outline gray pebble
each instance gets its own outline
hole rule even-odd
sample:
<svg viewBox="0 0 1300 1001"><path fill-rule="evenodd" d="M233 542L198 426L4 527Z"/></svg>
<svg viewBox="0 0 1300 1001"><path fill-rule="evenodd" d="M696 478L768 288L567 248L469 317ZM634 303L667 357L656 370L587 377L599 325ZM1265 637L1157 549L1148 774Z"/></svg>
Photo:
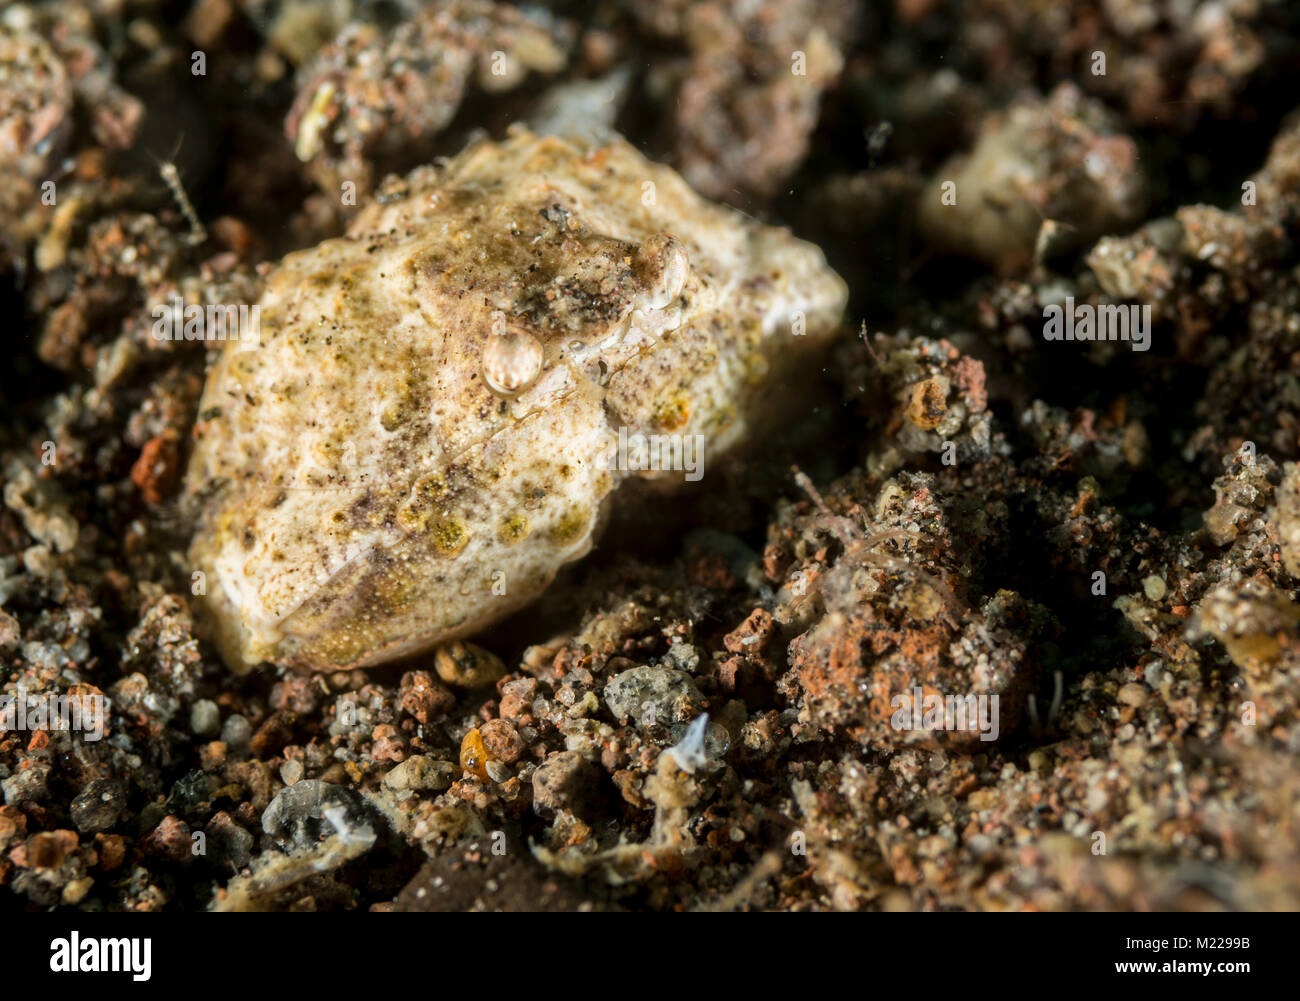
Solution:
<svg viewBox="0 0 1300 1001"><path fill-rule="evenodd" d="M241 715L236 714L229 717L222 726L221 737L222 741L226 743L231 750L241 750L247 747L252 735L252 729L247 719Z"/></svg>
<svg viewBox="0 0 1300 1001"><path fill-rule="evenodd" d="M220 730L220 713L217 704L210 700L203 699L195 702L191 709L190 718L191 731L197 736L213 736Z"/></svg>
<svg viewBox="0 0 1300 1001"><path fill-rule="evenodd" d="M612 715L621 721L633 720L641 727L687 721L697 716L704 706L704 698L687 673L661 666L644 666L630 669L611 678L604 690L604 699Z"/></svg>
<svg viewBox="0 0 1300 1001"><path fill-rule="evenodd" d="M548 816L563 808L577 812L588 803L594 790L597 777L596 771L579 751L562 751L551 754L535 771L532 777L534 810L541 815Z"/></svg>

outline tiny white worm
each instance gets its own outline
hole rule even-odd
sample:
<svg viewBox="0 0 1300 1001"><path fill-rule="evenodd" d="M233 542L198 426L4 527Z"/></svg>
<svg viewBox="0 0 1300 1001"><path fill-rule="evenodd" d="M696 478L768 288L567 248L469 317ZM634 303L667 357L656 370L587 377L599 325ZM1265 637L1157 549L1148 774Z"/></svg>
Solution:
<svg viewBox="0 0 1300 1001"><path fill-rule="evenodd" d="M176 164L170 160L159 164L159 172L163 180L168 186L183 215L190 227L190 231L186 238L186 243L192 246L200 244L207 239L207 234L183 186Z"/></svg>

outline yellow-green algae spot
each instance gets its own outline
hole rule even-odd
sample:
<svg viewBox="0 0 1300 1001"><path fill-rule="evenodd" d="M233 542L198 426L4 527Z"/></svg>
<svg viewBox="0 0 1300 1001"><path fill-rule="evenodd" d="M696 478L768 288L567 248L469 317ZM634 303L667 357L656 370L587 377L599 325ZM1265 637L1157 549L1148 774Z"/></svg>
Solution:
<svg viewBox="0 0 1300 1001"><path fill-rule="evenodd" d="M590 518L589 510L585 507L580 505L574 505L567 509L557 522L552 527L549 534L552 541L561 544L569 544L583 535L588 525Z"/></svg>
<svg viewBox="0 0 1300 1001"><path fill-rule="evenodd" d="M405 408L399 403L388 405L380 414L380 424L388 432L396 431L405 421Z"/></svg>
<svg viewBox="0 0 1300 1001"><path fill-rule="evenodd" d="M662 400L658 401L655 407L653 420L658 428L668 431L678 430L685 426L689 420L692 411L691 402L687 394L679 391Z"/></svg>
<svg viewBox="0 0 1300 1001"><path fill-rule="evenodd" d="M502 524L499 534L500 541L507 544L514 544L526 538L529 533L529 521L524 515L517 513L507 517Z"/></svg>
<svg viewBox="0 0 1300 1001"><path fill-rule="evenodd" d="M434 474L417 482L410 499L399 508L396 517L403 527L412 532L423 532L436 512L437 506L449 493L445 478L440 474Z"/></svg>
<svg viewBox="0 0 1300 1001"><path fill-rule="evenodd" d="M380 413L380 424L386 431L394 432L409 420L411 414L419 409L419 398L421 391L422 380L411 377L402 377L393 387L394 398Z"/></svg>
<svg viewBox="0 0 1300 1001"><path fill-rule="evenodd" d="M738 414L735 408L729 405L725 405L718 408L706 425L705 429L706 433L720 434L732 426L738 418Z"/></svg>
<svg viewBox="0 0 1300 1001"><path fill-rule="evenodd" d="M408 570L392 570L387 572L378 572L373 575L373 591L377 603L381 609L390 612L399 612L411 603L412 599L418 594L420 583Z"/></svg>
<svg viewBox="0 0 1300 1001"><path fill-rule="evenodd" d="M318 643L319 653L333 663L340 664L347 664L355 662L367 651L373 640L370 630L355 625L350 628L326 634Z"/></svg>
<svg viewBox="0 0 1300 1001"><path fill-rule="evenodd" d="M457 519L446 519L435 524L430 533L430 541L434 552L446 557L452 557L459 554L465 547L468 541L469 535L465 524Z"/></svg>
<svg viewBox="0 0 1300 1001"><path fill-rule="evenodd" d="M435 502L444 498L450 492L445 476L440 473L435 473L418 481L415 487L416 496Z"/></svg>

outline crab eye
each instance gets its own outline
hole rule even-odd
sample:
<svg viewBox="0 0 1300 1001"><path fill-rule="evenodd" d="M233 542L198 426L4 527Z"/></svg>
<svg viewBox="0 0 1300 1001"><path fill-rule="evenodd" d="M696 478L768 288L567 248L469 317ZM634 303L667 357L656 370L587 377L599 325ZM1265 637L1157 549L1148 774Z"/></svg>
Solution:
<svg viewBox="0 0 1300 1001"><path fill-rule="evenodd" d="M645 240L638 252L638 262L646 285L645 294L645 305L652 309L661 309L672 303L681 295L690 271L689 256L680 240L668 233L659 233Z"/></svg>
<svg viewBox="0 0 1300 1001"><path fill-rule="evenodd" d="M533 334L519 328L509 328L503 331L494 331L488 338L483 350L482 367L485 380L492 391L503 396L513 396L523 391L537 379L541 372L544 354L542 344Z"/></svg>

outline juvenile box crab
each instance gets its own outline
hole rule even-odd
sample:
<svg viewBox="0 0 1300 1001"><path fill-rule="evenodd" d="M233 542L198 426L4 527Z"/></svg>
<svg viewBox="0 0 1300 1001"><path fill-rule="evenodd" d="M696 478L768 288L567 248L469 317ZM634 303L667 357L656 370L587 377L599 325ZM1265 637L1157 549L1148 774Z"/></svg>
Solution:
<svg viewBox="0 0 1300 1001"><path fill-rule="evenodd" d="M269 274L262 298L261 342L254 351L225 350L208 375L186 489L199 514L190 558L209 578L206 601L222 656L237 670L264 661L320 669L373 665L476 631L539 595L562 565L588 551L610 496L633 472L606 461L620 431L701 434L714 455L742 441L760 413L777 412L800 394L799 372L834 335L847 291L817 248L698 196L671 169L648 161L624 140L567 140L516 129L502 143L480 141L441 168L422 168L386 186L341 237L288 256Z"/></svg>

